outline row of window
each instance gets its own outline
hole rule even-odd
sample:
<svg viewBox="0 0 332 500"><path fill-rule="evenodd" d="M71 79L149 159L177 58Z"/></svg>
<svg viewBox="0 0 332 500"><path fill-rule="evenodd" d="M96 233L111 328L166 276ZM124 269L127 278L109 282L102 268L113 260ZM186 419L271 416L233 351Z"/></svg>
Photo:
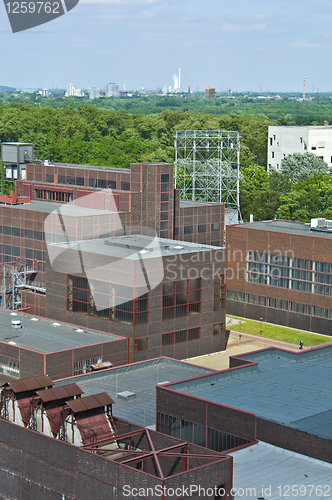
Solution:
<svg viewBox="0 0 332 500"><path fill-rule="evenodd" d="M198 233L206 233L207 231L207 224L199 224L198 227ZM220 229L220 223L212 223L210 227L211 231L212 232L221 230ZM184 234L193 234L193 226L191 225L189 226L184 226ZM180 228L174 228L178 230Z"/></svg>
<svg viewBox="0 0 332 500"><path fill-rule="evenodd" d="M68 203L73 201L73 193L64 192L58 191L60 192L44 190L39 189L35 189L35 198L38 200L46 200L51 201L64 202Z"/></svg>
<svg viewBox="0 0 332 500"><path fill-rule="evenodd" d="M227 299L256 305L265 306L282 310L299 313L301 314L329 319L332 319L332 309L300 303L269 297L229 290L227 290Z"/></svg>
<svg viewBox="0 0 332 500"><path fill-rule="evenodd" d="M191 422L187 420L177 418L163 413L157 412L157 428L158 432L178 438L182 440L220 452L226 451L243 445L249 443L249 440L224 432L208 427Z"/></svg>
<svg viewBox="0 0 332 500"><path fill-rule="evenodd" d="M0 234L25 238L40 240L44 240L44 233L41 231L34 231L30 229L23 229L15 227L0 225Z"/></svg>
<svg viewBox="0 0 332 500"><path fill-rule="evenodd" d="M174 332L166 333L162 335L162 346L172 345L175 344L189 341L199 339L200 337L200 329L198 326L197 328L193 328Z"/></svg>
<svg viewBox="0 0 332 500"><path fill-rule="evenodd" d="M88 183L89 187L105 189L116 189L116 180L110 180L93 178L89 178L89 182ZM84 177L63 175L58 175L58 184L74 185L79 186L85 186L85 181ZM121 181L121 190L130 190L130 182L126 181ZM50 183L54 183L54 174L46 174L46 182Z"/></svg>
<svg viewBox="0 0 332 500"><path fill-rule="evenodd" d="M328 263L290 257L257 252L251 251L247 251L247 281L262 284L318 294L332 296L332 264Z"/></svg>

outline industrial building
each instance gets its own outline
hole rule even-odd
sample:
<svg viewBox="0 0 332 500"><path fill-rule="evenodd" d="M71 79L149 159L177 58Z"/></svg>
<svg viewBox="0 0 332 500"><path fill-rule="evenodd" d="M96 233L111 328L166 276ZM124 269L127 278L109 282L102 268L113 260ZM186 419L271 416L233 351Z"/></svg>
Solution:
<svg viewBox="0 0 332 500"><path fill-rule="evenodd" d="M214 98L215 96L215 92L216 94L215 88L205 88L205 98Z"/></svg>
<svg viewBox="0 0 332 500"><path fill-rule="evenodd" d="M114 400L105 392L86 396L76 383L55 387L51 377L43 376L8 382L1 386L0 450L0 495L4 498L26 499L33 498L37 500L52 499L119 499L140 497L147 500L158 496L159 491L163 499L198 497L197 491L192 490L192 485L199 485L202 489L216 491L214 498L221 499L230 494L232 483L232 458L150 430L142 428L114 416L113 409Z"/></svg>
<svg viewBox="0 0 332 500"><path fill-rule="evenodd" d="M109 362L115 366L126 364L128 360L128 339L118 336L81 328L74 325L51 321L43 318L15 312L11 312L7 309L0 308L0 382L13 378L23 378L36 376L48 373L54 379L68 377L88 372L92 364Z"/></svg>
<svg viewBox="0 0 332 500"><path fill-rule="evenodd" d="M230 440L229 434L239 437L235 443L240 443L240 438L252 441L260 441L322 461L332 463L331 402L332 392L330 381L332 357L332 343L296 353L279 349L269 348L230 358L230 369L186 380L157 386L157 430L181 438L189 433L192 442L198 442L212 449L217 449ZM196 425L201 434L190 432ZM326 479L331 477L329 472Z"/></svg>
<svg viewBox="0 0 332 500"><path fill-rule="evenodd" d="M331 335L332 315L332 274L331 243L332 233L325 219L313 219L311 223L292 222L279 220L263 221L231 226L227 228L228 269L227 286L227 313L232 314L309 331Z"/></svg>
<svg viewBox="0 0 332 500"><path fill-rule="evenodd" d="M310 152L321 158L331 167L332 165L332 126L327 124L323 126L269 126L268 131L268 153L267 170L274 169L280 172L282 159L291 154L296 153L303 153Z"/></svg>

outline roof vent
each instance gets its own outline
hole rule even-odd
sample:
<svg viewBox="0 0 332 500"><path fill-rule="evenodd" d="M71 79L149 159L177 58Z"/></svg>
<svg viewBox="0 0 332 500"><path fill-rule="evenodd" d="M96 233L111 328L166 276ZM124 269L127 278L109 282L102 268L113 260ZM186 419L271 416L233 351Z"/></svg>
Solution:
<svg viewBox="0 0 332 500"><path fill-rule="evenodd" d="M127 401L131 400L136 398L136 393L135 393L131 391L124 391L117 393L117 397L120 399Z"/></svg>
<svg viewBox="0 0 332 500"><path fill-rule="evenodd" d="M12 328L17 329L22 328L22 323L21 319L15 319L11 321Z"/></svg>

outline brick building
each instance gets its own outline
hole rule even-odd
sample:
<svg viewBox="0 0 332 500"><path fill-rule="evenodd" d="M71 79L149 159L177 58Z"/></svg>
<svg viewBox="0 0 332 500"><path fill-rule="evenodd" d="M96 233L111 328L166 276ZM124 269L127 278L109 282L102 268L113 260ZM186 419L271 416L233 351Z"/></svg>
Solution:
<svg viewBox="0 0 332 500"><path fill-rule="evenodd" d="M332 234L327 226L315 227L305 223L275 220L227 226L227 254L228 259L227 292L227 313L264 321L320 333L331 335L332 317L332 259L331 254Z"/></svg>

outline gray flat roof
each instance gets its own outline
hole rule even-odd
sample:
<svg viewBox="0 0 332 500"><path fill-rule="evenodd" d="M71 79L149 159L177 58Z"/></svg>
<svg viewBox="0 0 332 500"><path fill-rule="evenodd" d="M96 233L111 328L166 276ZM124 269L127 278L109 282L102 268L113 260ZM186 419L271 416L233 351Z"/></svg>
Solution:
<svg viewBox="0 0 332 500"><path fill-rule="evenodd" d="M221 203L215 202L198 201L192 200L180 200L180 206L181 208L192 207L210 205L218 205Z"/></svg>
<svg viewBox="0 0 332 500"><path fill-rule="evenodd" d="M260 417L325 438L332 439L332 413L331 409L332 393L331 377L332 373L332 345L322 348L309 350L298 354L275 349L269 349L238 356L242 359L258 363L254 365L249 365L181 383L170 384L171 389L198 397L206 400L236 408L256 414Z"/></svg>
<svg viewBox="0 0 332 500"><path fill-rule="evenodd" d="M57 210L63 215L69 215L77 217L80 216L100 215L114 213L119 213L107 210L103 210L94 208L77 206L71 202L69 203L58 203L43 201L32 200L31 203L27 203L15 205L11 205L12 208L23 210L41 211L42 212L51 213Z"/></svg>
<svg viewBox="0 0 332 500"><path fill-rule="evenodd" d="M21 313L17 313L0 307L0 342L11 344L20 347L46 354L91 345L117 340L121 337L110 335L100 332L86 329L72 325L48 320L44 318L36 317ZM11 321L18 319L22 321L23 328L16 329L11 327Z"/></svg>
<svg viewBox="0 0 332 500"><path fill-rule="evenodd" d="M289 234L299 235L303 235L318 238L332 238L332 231L312 230L309 223L295 222L291 221L277 220L271 220L267 221L261 221L249 223L235 224L233 226L259 230L271 231Z"/></svg>
<svg viewBox="0 0 332 500"><path fill-rule="evenodd" d="M203 244L193 243L140 235L123 236L76 241L65 243L57 243L53 246L61 247L66 249L92 253L113 257L125 258L132 260L138 260L141 258L153 258L163 256L183 254L192 252L216 250L218 247Z"/></svg>
<svg viewBox="0 0 332 500"><path fill-rule="evenodd" d="M48 166L53 166L71 168L80 169L93 170L104 171L108 171L126 173L130 174L130 169L126 168L105 167L101 166L82 165L78 164L60 163L53 163Z"/></svg>
<svg viewBox="0 0 332 500"><path fill-rule="evenodd" d="M315 459L262 442L228 454L233 457L233 486L239 494L234 497L255 500L260 497L269 500L291 497L319 499L323 500L331 496L332 482L332 464ZM295 489L291 492L293 484ZM296 496L296 489L299 491ZM265 492L262 493L262 487Z"/></svg>
<svg viewBox="0 0 332 500"><path fill-rule="evenodd" d="M213 372L207 369L168 358L159 358L147 361L126 366L74 377L56 382L55 386L76 382L84 392L84 396L96 394L102 392L107 392L111 398L115 401L113 408L113 413L116 417L124 419L141 426L150 426L156 424L156 385L168 381L183 380L192 377ZM126 401L115 396L119 393L124 391L131 391L136 393L136 398Z"/></svg>

